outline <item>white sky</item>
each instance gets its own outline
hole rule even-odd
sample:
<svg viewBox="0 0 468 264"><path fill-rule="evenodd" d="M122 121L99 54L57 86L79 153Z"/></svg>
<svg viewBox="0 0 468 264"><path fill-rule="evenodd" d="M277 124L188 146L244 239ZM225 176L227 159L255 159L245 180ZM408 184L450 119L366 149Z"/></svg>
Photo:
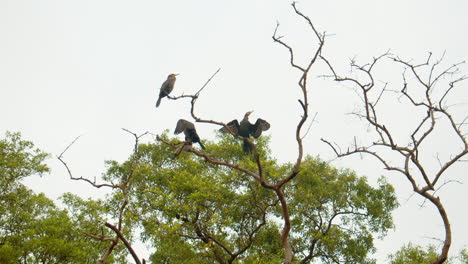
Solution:
<svg viewBox="0 0 468 264"><path fill-rule="evenodd" d="M34 190L46 192L52 199L67 191L86 196L102 196L102 190L94 190L85 184L68 180L66 172L55 158L76 136L83 135L67 154L66 159L75 174L92 178L104 172L103 160L122 160L129 156L134 139L120 128L125 128L137 133L148 131L157 134L168 128L172 132L178 118L190 119L188 100L170 101L164 99L157 110L154 106L160 86L169 73L180 73L173 95L196 92L219 67L220 72L204 91L198 102L197 113L203 118L227 121L242 117L247 110L255 110L253 118L262 117L271 123L273 153L282 161L295 160L296 147L293 135L300 114L298 81L298 72L290 68L287 50L271 42L276 21L280 22L279 34L298 51L297 58L304 62L315 49L316 41L304 21L295 15L289 1L130 1L0 0L0 135L8 131L17 131L53 156L48 162L52 169L51 175L40 179L31 179L28 183ZM343 73L350 57L367 60L388 50L405 58L422 61L430 50L440 56L445 50L447 63L456 63L468 59L467 14L468 2L459 0L445 1L379 1L375 0L349 1L304 1L298 2L298 8L312 19L318 29L332 35L327 39L324 53ZM395 212L396 230L379 242L376 256L382 263L386 255L410 241L421 244L436 243L434 237L442 238L443 226L434 209L427 205L420 209L421 199L411 195L410 186L398 176L386 174L372 158L336 160L335 166L352 168L362 175L367 175L371 184L384 173L395 186L402 206ZM314 77L310 87L311 115L317 112L317 119L305 141L306 153L330 160L335 156L320 140L321 136L345 146L351 142L354 135L365 138L366 133L348 113L356 109L359 101L350 88ZM467 210L468 188L466 184L449 184L440 193L451 220L453 231L452 253L457 253L463 245L468 245ZM465 163L450 172L447 178L467 182ZM215 126L196 124L202 138L213 139ZM467 103L468 92L465 85L456 98ZM403 129L407 120L398 115L397 129ZM329 73L320 67L312 72L313 77ZM433 143L443 148L438 152L446 154L445 140ZM397 86L400 80L388 78ZM393 113L394 108L387 108L385 113Z"/></svg>

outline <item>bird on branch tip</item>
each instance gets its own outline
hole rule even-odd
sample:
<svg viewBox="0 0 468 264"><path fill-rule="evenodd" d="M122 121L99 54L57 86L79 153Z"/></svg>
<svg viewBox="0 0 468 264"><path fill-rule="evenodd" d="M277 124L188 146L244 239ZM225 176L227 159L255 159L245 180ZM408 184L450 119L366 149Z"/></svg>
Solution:
<svg viewBox="0 0 468 264"><path fill-rule="evenodd" d="M270 124L266 121L260 118L258 118L254 125L249 122L249 117L253 111L248 111L244 116L244 117L239 124L238 119L233 120L226 124L232 132L236 135L244 138L243 145L243 149L245 153L251 153L253 147L247 139L251 136L255 138L260 137L263 131L267 131L270 127ZM224 127L220 129L220 132L225 133L229 133L229 131Z"/></svg>
<svg viewBox="0 0 468 264"><path fill-rule="evenodd" d="M200 140L200 138L196 131L194 124L188 121L183 119L179 119L176 126L174 133L176 135L177 135L183 132L185 136L186 145L185 143L184 146L187 145L191 146L193 142L194 143L199 143L199 144L202 149L206 149Z"/></svg>
<svg viewBox="0 0 468 264"><path fill-rule="evenodd" d="M160 89L159 97L156 103L156 107L159 107L162 98L168 96L172 91L173 90L176 79L176 76L180 74L175 74L171 73L173 74L169 74L166 80L167 81L164 81Z"/></svg>

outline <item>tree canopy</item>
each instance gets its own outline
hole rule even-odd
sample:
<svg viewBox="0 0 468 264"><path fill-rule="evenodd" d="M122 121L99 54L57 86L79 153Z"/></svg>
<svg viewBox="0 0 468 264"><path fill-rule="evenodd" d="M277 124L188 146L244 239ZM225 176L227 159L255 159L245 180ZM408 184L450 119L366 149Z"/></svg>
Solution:
<svg viewBox="0 0 468 264"><path fill-rule="evenodd" d="M104 208L98 209L97 219L79 219L80 211L75 209L71 219L68 210L58 208L53 201L48 198L42 193L37 194L22 184L21 180L27 177L42 176L50 171L44 161L49 155L33 146L33 142L22 140L20 133L7 133L4 138L0 140L0 263L91 263L95 261L104 249L105 245L85 237L82 232L91 228L100 229L96 225ZM99 202L88 202L85 211L90 215L91 203ZM69 195L65 202L71 204L72 199ZM112 259L117 259L118 252Z"/></svg>
<svg viewBox="0 0 468 264"><path fill-rule="evenodd" d="M156 136L154 142L140 143L140 139L150 132L139 135L124 129L135 137L134 150L125 162L107 161L107 172L97 180L74 176L62 157L75 140L57 157L66 168L71 179L86 182L97 188L110 188L105 200L85 199L70 193L62 195L60 207L43 194L36 194L21 183L24 178L47 173L49 169L44 162L48 154L34 148L32 143L21 139L19 134L9 133L0 143L0 262L8 263L127 263L130 255L136 264L146 263L132 245L140 240L149 245L149 262L158 263L377 263L372 257L375 238L384 236L393 225L392 212L398 205L393 187L381 177L375 185L370 185L365 178L348 169L335 168L318 157L307 155L303 142L313 122L309 118L311 70L319 62L324 63L329 74L320 76L354 86L362 100L361 110L355 114L365 122L375 136L366 135L367 145L354 137L354 144L345 150L334 142L321 138L338 157L365 154L375 158L386 170L404 177L416 193L436 208L445 232L440 252L434 247L425 248L409 244L390 256L391 263L421 263L440 264L452 261L448 255L452 242L451 224L443 202L437 193L444 183L446 172L468 154L468 141L464 130L468 117L458 118L447 105L449 96L456 86L467 78L458 69L462 62L440 69L443 57L434 60L431 52L421 64L402 59L388 51L366 63L350 60L351 72L343 75L323 50L328 33L317 30L311 19L302 13L292 2L293 11L304 22L315 40L305 62L297 57L297 50L278 32L279 22L272 35L273 42L288 51L290 67L301 73L298 78L300 118L293 128L297 153L292 162L280 162L270 153L268 136L259 137L261 133L239 133L252 125L238 127L237 133L226 123L201 117L195 110L195 105L202 91L217 73L219 68L195 94L166 97L171 100L190 99L190 114L194 121L223 127L225 135L219 134L215 140L201 142L192 122L185 120L177 126L176 133L185 132L185 143L165 134ZM385 104L389 91L404 99L417 115L406 138L401 141L395 129L382 118L380 105ZM402 88L393 91L374 71L385 61L398 65L401 69ZM425 147L441 139L432 132L440 129L449 131L459 147L445 158L439 158L437 148L433 151ZM426 155L433 155L440 168L430 171L431 164L425 161ZM466 261L466 251L461 251L460 261ZM200 143L202 151L193 146L194 141ZM271 126L265 120L264 131Z"/></svg>
<svg viewBox="0 0 468 264"><path fill-rule="evenodd" d="M125 191L115 188L108 201L117 213L120 204L128 203L123 216L123 230L134 230L127 235L133 238L137 235L152 246L151 263L280 263L284 256L279 242L281 210L278 199L271 191L261 186L250 176L233 169L202 162L199 157L186 152L175 158L174 149L161 142L138 145L138 149L126 162L109 161L105 180L114 183L129 181ZM304 160L301 172L285 190L286 196L291 205L291 217L294 224L292 231L292 247L296 255L295 263L321 263L346 262L374 263L368 256L374 249L373 241L375 237L384 235L393 225L391 213L397 204L393 187L381 179L376 187L370 186L364 177L357 176L353 171L334 168L320 159L307 156ZM217 142L205 141L206 152L227 162L235 162L254 171L256 165L251 156L244 154L238 140L229 135L219 135ZM289 163L282 164L272 158L268 146L268 138L261 138L257 143L257 149L261 154L263 167L269 180L275 181L294 165ZM162 136L173 143L178 140ZM114 213L114 222L118 222L118 214Z"/></svg>

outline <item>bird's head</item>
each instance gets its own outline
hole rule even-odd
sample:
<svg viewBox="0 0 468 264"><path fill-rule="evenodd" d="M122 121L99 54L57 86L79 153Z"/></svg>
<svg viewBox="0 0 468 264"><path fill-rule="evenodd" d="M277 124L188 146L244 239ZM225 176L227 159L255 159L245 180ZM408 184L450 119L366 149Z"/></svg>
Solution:
<svg viewBox="0 0 468 264"><path fill-rule="evenodd" d="M173 73L168 75L168 79L175 79L177 75L178 75L180 74L175 74Z"/></svg>
<svg viewBox="0 0 468 264"><path fill-rule="evenodd" d="M251 115L254 111L253 110L251 111L246 112L245 116L247 116L247 117Z"/></svg>

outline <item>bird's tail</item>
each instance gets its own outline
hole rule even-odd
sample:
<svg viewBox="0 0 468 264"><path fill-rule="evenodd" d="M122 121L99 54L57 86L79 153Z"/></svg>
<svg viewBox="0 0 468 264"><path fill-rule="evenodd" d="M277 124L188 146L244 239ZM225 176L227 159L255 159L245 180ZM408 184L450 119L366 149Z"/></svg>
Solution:
<svg viewBox="0 0 468 264"><path fill-rule="evenodd" d="M251 143L246 139L244 137L243 143L243 147L244 153L246 153L247 154L252 152L253 147Z"/></svg>
<svg viewBox="0 0 468 264"><path fill-rule="evenodd" d="M162 97L159 97L156 103L156 107L160 107L159 106L161 102Z"/></svg>
<svg viewBox="0 0 468 264"><path fill-rule="evenodd" d="M201 141L198 142L200 146L203 150L205 150L205 146L203 145Z"/></svg>

